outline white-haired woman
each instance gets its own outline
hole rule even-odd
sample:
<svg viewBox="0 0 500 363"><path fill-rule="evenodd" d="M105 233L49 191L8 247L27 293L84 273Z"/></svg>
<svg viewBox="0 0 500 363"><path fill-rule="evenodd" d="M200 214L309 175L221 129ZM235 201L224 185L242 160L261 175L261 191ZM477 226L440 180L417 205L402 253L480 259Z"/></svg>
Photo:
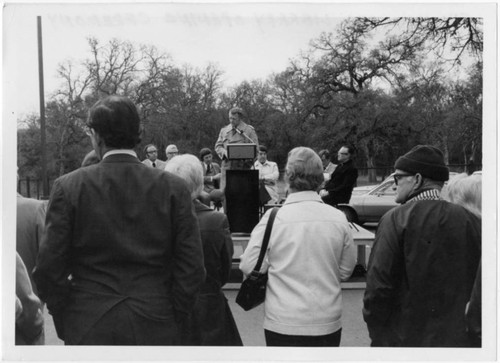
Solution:
<svg viewBox="0 0 500 363"><path fill-rule="evenodd" d="M355 265L355 249L349 225L344 214L335 208L324 203L316 191L324 180L322 162L320 158L311 148L297 147L289 152L285 175L285 180L289 194L276 216L270 238L266 255L260 272L268 271L264 325L266 344L270 346L339 346L341 337L341 314L342 310L341 281L349 278ZM245 275L250 274L256 264L270 212L268 211L252 232L249 243L241 259L240 268Z"/></svg>
<svg viewBox="0 0 500 363"><path fill-rule="evenodd" d="M225 214L212 210L197 199L203 189L203 170L199 159L193 155L185 154L171 159L164 170L176 174L186 181L190 190L199 224L203 246L205 267L207 276L194 308L183 333L183 343L187 345L217 345L222 346L243 345L227 301L222 291L222 286L228 281L232 263L233 245L230 234L228 221Z"/></svg>
<svg viewBox="0 0 500 363"><path fill-rule="evenodd" d="M463 173L456 176L448 182L448 183L444 188L442 194L442 198L452 203L460 205L467 209L481 218L482 200L482 179L480 175L473 175L467 176L467 174Z"/></svg>

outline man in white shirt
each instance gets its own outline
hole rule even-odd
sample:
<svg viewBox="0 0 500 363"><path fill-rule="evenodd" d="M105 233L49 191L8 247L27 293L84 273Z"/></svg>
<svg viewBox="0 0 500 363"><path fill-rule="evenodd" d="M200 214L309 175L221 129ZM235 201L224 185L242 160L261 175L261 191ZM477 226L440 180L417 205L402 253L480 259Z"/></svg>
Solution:
<svg viewBox="0 0 500 363"><path fill-rule="evenodd" d="M167 160L165 161L165 165L174 157L178 155L179 153L177 146L175 144L171 144L169 145L168 145L165 151Z"/></svg>
<svg viewBox="0 0 500 363"><path fill-rule="evenodd" d="M158 156L158 150L155 144L149 144L145 146L144 150L145 156L146 154L146 159L141 162L144 164L150 166L154 168L164 169L165 163L165 162L157 158Z"/></svg>
<svg viewBox="0 0 500 363"><path fill-rule="evenodd" d="M267 203L272 204L278 203L279 199L277 184L279 177L279 170L277 164L274 162L267 160L267 148L264 146L259 146L258 158L254 165L255 169L259 171L259 179L264 185L271 198Z"/></svg>

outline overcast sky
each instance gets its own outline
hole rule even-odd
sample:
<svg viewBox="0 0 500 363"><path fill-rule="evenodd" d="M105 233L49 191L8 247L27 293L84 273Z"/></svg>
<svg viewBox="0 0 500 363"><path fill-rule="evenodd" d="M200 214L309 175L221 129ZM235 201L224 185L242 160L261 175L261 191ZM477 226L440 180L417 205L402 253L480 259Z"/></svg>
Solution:
<svg viewBox="0 0 500 363"><path fill-rule="evenodd" d="M334 31L341 19L330 5L308 5L216 4L136 4L38 5L11 4L4 8L4 48L7 56L6 63L16 83L21 83L22 96L16 99L15 113L39 112L38 80L37 15L42 15L43 51L46 100L59 87L60 81L56 76L57 65L68 59L78 62L89 56L87 37L96 37L102 44L115 37L122 40L128 40L136 44L150 44L171 55L177 66L187 63L197 67L204 67L210 62L217 64L224 73L224 86L231 86L246 79L265 78L272 73L284 70L290 58L297 56L301 50L307 50L309 41L324 31Z"/></svg>
<svg viewBox="0 0 500 363"><path fill-rule="evenodd" d="M291 58L308 49L309 41L319 36L323 32L334 32L341 20L349 16L387 16L392 14L412 16L449 14L451 6L394 4L387 6L375 4L361 4L315 3L305 2L292 4L282 3L212 3L182 4L141 3L75 4L22 4L18 2L7 2L3 10L4 91L13 98L7 102L10 114L19 117L31 112L39 112L38 50L37 41L37 15L42 17L44 75L46 101L60 86L61 80L56 77L57 65L71 58L76 64L89 56L88 37L95 37L103 44L113 38L130 41L136 44L150 44L171 55L176 65L189 64L196 67L205 67L210 62L217 64L224 73L223 84L228 87L247 79L264 79L272 73L284 70ZM453 11L460 11L460 7L453 7Z"/></svg>

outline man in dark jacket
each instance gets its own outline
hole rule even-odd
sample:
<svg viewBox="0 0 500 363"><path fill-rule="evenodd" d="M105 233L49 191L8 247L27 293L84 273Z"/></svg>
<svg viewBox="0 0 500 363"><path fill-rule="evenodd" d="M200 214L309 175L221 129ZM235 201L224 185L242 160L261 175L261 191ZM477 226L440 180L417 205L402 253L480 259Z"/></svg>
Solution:
<svg viewBox="0 0 500 363"><path fill-rule="evenodd" d="M331 175L330 180L327 181L324 187L320 192L320 195L325 203L334 206L340 203L349 203L350 198L358 176L358 170L354 167L352 159L354 153L354 149L352 146L344 145L338 150L338 161L339 163Z"/></svg>
<svg viewBox="0 0 500 363"><path fill-rule="evenodd" d="M53 317L58 335L68 345L170 345L179 343L179 328L190 312L205 277L203 253L198 224L186 183L176 175L142 164L132 149L140 142L140 122L137 110L132 101L120 96L108 96L95 104L90 110L87 133L101 162L72 172L57 179L53 186L46 216L46 225L34 274L39 293Z"/></svg>
<svg viewBox="0 0 500 363"><path fill-rule="evenodd" d="M470 297L481 255L481 224L479 218L461 206L440 200L440 191L449 174L441 151L431 146L419 145L396 161L394 177L397 188L396 202L404 204L387 212L380 221L369 262L363 312L373 346L404 347L467 347L471 345L467 335L465 310Z"/></svg>

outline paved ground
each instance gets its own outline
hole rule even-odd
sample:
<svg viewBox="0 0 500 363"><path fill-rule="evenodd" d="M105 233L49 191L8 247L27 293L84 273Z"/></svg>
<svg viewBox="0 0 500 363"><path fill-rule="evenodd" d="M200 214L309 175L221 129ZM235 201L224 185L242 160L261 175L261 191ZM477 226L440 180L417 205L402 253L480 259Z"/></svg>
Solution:
<svg viewBox="0 0 500 363"><path fill-rule="evenodd" d="M363 289L343 289L343 325L341 346L348 347L368 347L370 342L368 336L365 324L363 320L361 311L362 305ZM229 301L230 306L238 326L239 331L245 346L265 346L264 334L262 326L263 320L263 305L247 312L240 308L234 301L238 290L232 289L224 291ZM62 341L58 339L53 324L52 317L45 311L46 341L46 345L63 345Z"/></svg>

